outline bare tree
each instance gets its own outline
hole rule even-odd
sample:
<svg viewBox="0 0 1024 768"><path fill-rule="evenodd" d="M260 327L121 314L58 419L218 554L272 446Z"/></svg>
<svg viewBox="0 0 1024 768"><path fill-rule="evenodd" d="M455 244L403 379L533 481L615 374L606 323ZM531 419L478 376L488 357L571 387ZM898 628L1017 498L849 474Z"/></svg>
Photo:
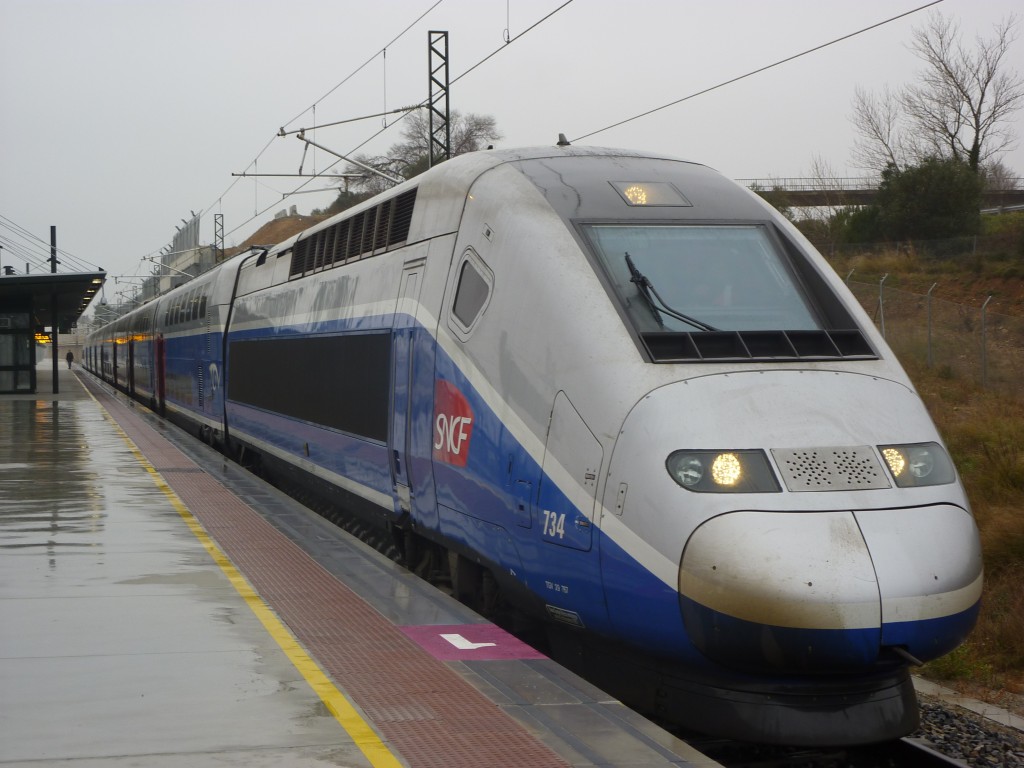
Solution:
<svg viewBox="0 0 1024 768"><path fill-rule="evenodd" d="M1018 180L1012 170L1002 162L995 160L987 163L983 164L982 169L984 175L985 183L984 188L989 191L1008 191L1015 190L1017 186Z"/></svg>
<svg viewBox="0 0 1024 768"><path fill-rule="evenodd" d="M409 179L427 169L430 144L430 129L428 116L425 110L418 110L405 117L401 141L391 146L386 156L356 156L356 160L393 176ZM451 155L455 156L482 149L489 143L503 138L493 117L468 113L464 116L454 109L449 117L450 129ZM393 186L385 178L372 174L366 174L354 183L361 191L376 193ZM358 174L362 172L357 166L351 166L347 172Z"/></svg>
<svg viewBox="0 0 1024 768"><path fill-rule="evenodd" d="M879 173L890 164L902 169L907 153L901 141L901 112L899 95L886 86L882 94L877 96L857 86L855 90L854 110L851 119L857 134L852 152L853 158L858 167Z"/></svg>
<svg viewBox="0 0 1024 768"><path fill-rule="evenodd" d="M889 163L901 169L926 157L935 156L962 160L975 170L999 153L1015 146L1012 117L1024 104L1024 78L1007 64L1009 50L1017 38L1017 19L1013 15L996 25L990 38L977 37L972 48L965 46L957 23L934 12L922 28L914 30L910 49L925 65L918 81L895 93L887 91L880 99L858 91L851 120L859 135L853 156L862 167L879 172Z"/></svg>
<svg viewBox="0 0 1024 768"><path fill-rule="evenodd" d="M812 156L811 168L809 174L811 185L823 195L824 201L823 205L806 208L804 218L817 222L817 228L823 236L827 237L829 243L834 243L837 238L837 215L843 206L834 191L844 188L845 184L840 179L834 169L823 156L816 154Z"/></svg>
<svg viewBox="0 0 1024 768"><path fill-rule="evenodd" d="M495 119L491 116L470 113L463 115L454 109L449 118L450 130L451 156L456 156L482 149L486 144L502 138L496 127ZM426 156L430 145L430 128L427 110L419 110L406 117L406 125L402 133L404 141L394 146L389 154L401 156L414 163Z"/></svg>

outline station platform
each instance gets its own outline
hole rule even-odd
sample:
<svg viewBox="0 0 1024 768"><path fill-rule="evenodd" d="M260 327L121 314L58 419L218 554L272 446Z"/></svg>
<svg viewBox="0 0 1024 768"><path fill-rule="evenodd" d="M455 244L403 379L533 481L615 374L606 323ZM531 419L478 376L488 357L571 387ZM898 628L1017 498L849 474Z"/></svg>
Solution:
<svg viewBox="0 0 1024 768"><path fill-rule="evenodd" d="M492 766L712 766L717 764L302 506L79 369L60 365L58 395L50 392L49 367L40 367L39 394L0 396L0 766L155 766L350 766L356 768Z"/></svg>

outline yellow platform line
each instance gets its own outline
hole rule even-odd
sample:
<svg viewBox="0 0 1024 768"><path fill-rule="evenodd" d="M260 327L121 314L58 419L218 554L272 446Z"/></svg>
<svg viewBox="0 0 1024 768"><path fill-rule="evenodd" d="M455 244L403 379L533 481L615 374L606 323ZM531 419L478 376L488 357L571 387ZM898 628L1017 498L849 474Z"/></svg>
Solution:
<svg viewBox="0 0 1024 768"><path fill-rule="evenodd" d="M270 608L212 539L199 522L109 412L93 397L95 402L128 445L130 450L187 525L270 635L360 750L375 768L402 768L403 764L388 748L347 698L337 688L319 666L306 652L292 633L277 617Z"/></svg>

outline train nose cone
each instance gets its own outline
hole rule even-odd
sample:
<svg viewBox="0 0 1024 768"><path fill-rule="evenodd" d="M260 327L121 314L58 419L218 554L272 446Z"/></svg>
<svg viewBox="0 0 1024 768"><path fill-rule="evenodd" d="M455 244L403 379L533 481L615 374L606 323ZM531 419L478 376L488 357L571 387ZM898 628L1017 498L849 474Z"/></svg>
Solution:
<svg viewBox="0 0 1024 768"><path fill-rule="evenodd" d="M709 658L733 667L800 672L862 670L877 663L899 661L887 648L899 648L924 662L949 652L965 639L976 619L982 584L980 553L968 543L976 539L972 517L961 508L942 504L917 508L806 513L740 511L717 516L697 528L684 550L679 573L679 592L684 623L696 647Z"/></svg>
<svg viewBox="0 0 1024 768"><path fill-rule="evenodd" d="M684 551L679 572L679 591L684 622L695 645L705 656L729 666L792 671L861 669L877 660L881 638L881 615L878 586L870 554L852 512L804 513L737 511L708 520L693 533Z"/></svg>
<svg viewBox="0 0 1024 768"><path fill-rule="evenodd" d="M700 376L653 390L634 406L617 439L610 467L605 506L614 512L601 525L632 548L665 585L676 585L681 621L692 646L707 657L737 669L786 672L856 672L904 662L896 648L924 661L955 648L973 624L981 589L980 543L963 489L953 476L931 485L901 487L888 469L881 447L897 443L938 443L940 439L915 392L899 382L846 372L785 369ZM627 633L647 592L609 566L605 583L610 611ZM732 457L716 480L715 461L735 451ZM749 465L759 473L747 476L743 461L756 454ZM741 475L749 479L745 487L733 486Z"/></svg>

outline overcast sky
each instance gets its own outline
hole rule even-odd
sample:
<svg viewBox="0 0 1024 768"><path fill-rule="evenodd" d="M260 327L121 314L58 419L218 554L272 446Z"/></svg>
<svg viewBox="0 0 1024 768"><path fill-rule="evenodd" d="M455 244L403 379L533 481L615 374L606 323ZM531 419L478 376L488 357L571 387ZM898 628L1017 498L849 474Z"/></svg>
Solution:
<svg viewBox="0 0 1024 768"><path fill-rule="evenodd" d="M575 0L556 12L565 0L164 0L0 0L0 257L24 273L26 260L47 258L50 225L57 225L58 247L70 254L61 270L105 268L111 276L149 275L153 265L143 258L157 255L192 211L202 214L201 241L213 240L213 213L224 214L227 246L239 243L280 210L296 204L301 214L330 203L332 192L289 195L303 180L286 178L237 179L232 172L289 173L322 171L336 159L323 152L304 153L295 136L276 138L278 128L296 129L383 112L427 99L427 31L448 30L452 80L498 51L451 86L451 108L495 117L505 147L554 144L560 131L572 140L919 7L927 0ZM708 164L734 179L807 176L817 155L839 176L861 174L850 159L853 135L849 120L856 85L875 92L912 82L921 65L907 49L912 29L926 23L926 9L788 63L577 142L660 152ZM315 131L316 142L341 153L382 153L401 137L395 117L370 119ZM1020 8L1019 0L946 0L931 9L957 20L968 42ZM1024 113L1017 114L1018 149L1001 158L1017 175L1024 175ZM113 303L131 280L108 281L107 298ZM1024 71L1024 39L1015 43L1011 64ZM304 189L323 189L327 184L313 180Z"/></svg>

